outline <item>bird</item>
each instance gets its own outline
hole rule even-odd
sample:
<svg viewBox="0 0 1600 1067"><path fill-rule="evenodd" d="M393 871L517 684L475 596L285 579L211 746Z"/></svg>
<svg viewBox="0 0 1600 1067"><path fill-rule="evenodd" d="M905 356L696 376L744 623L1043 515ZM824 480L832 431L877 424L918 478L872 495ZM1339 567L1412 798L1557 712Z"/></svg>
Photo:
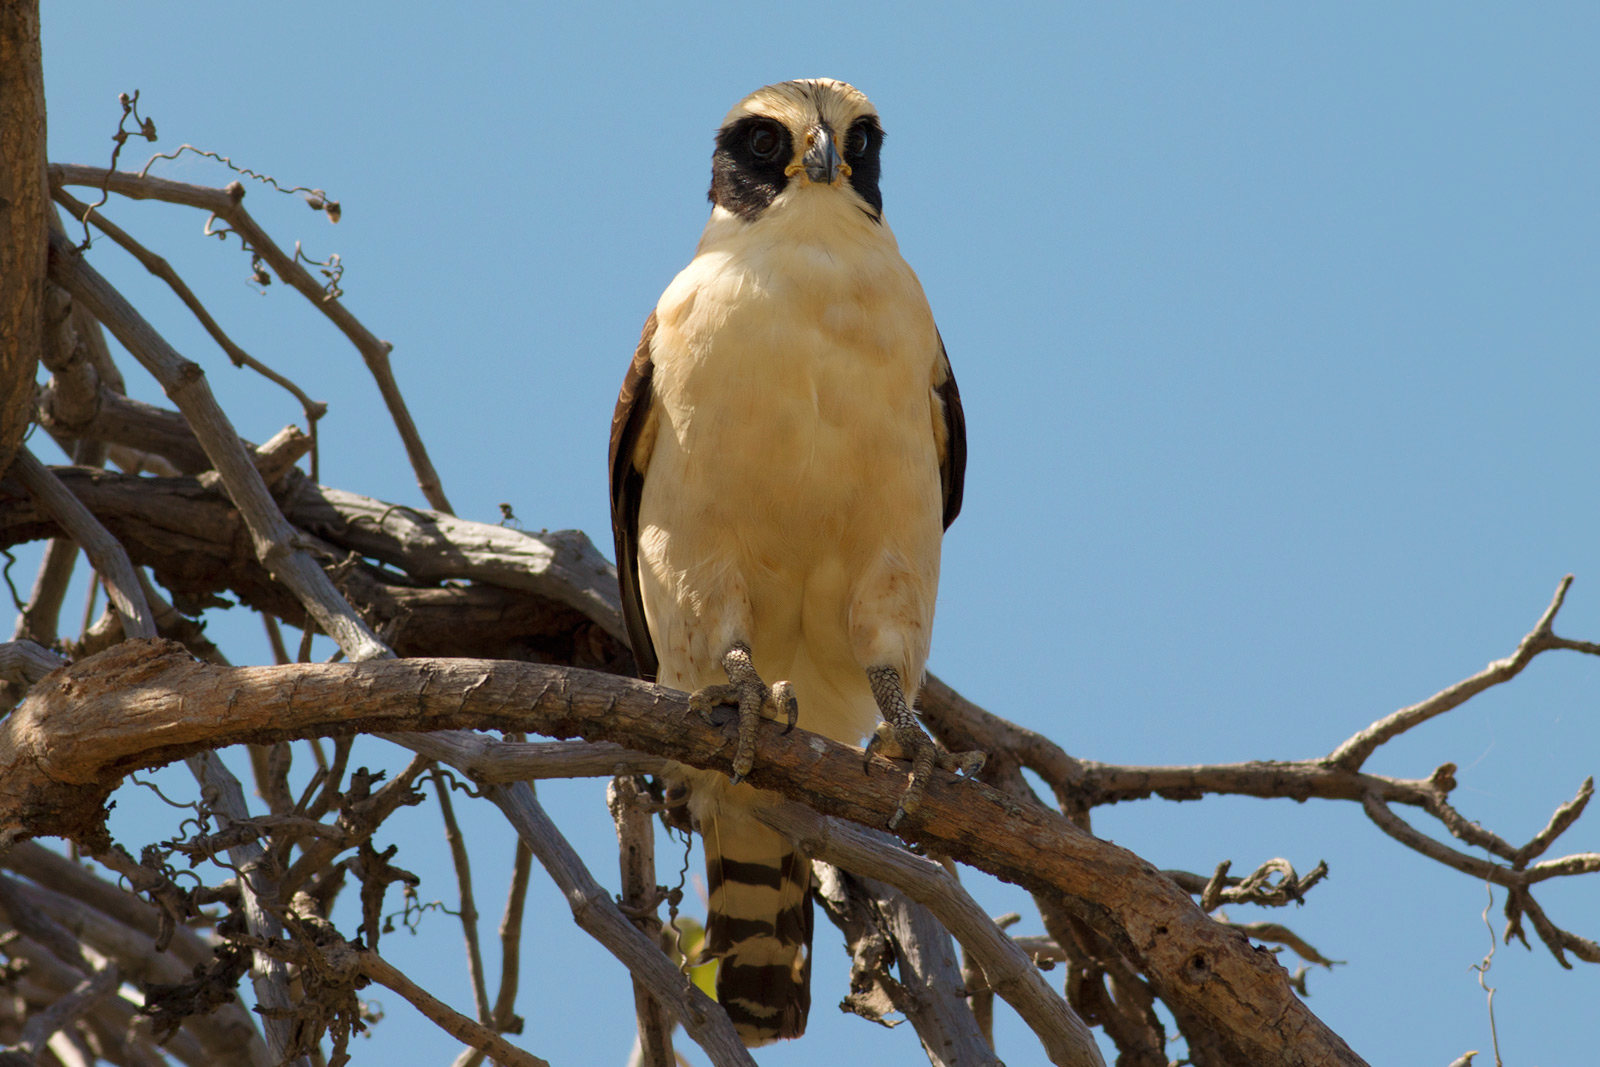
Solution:
<svg viewBox="0 0 1600 1067"><path fill-rule="evenodd" d="M884 132L877 110L862 92L842 81L818 77L763 86L731 108L714 137L709 217L692 260L666 288L645 324L614 409L609 452L612 517L626 627L641 677L690 692L690 706L705 715L718 705L737 704L739 729L731 776L683 767L673 781L704 841L709 905L704 956L719 958L716 993L744 1043L754 1046L803 1035L809 1004L811 863L794 842L751 815L770 796L741 781L754 767L756 726L764 716L854 745L870 735L913 764L893 825L916 809L934 765L973 776L982 765L982 753L947 754L924 734L912 710L930 648L943 533L961 510L967 452L965 419L954 375L926 296L885 219L880 181Z"/></svg>

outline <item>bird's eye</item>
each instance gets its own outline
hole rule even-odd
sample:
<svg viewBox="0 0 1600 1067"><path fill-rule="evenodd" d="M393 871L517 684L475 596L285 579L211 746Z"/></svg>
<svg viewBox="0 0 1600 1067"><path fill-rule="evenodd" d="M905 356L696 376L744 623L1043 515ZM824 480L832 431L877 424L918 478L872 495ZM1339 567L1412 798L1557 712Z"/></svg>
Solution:
<svg viewBox="0 0 1600 1067"><path fill-rule="evenodd" d="M770 126L762 125L755 128L750 134L748 143L751 153L760 159L769 160L776 156L780 147L780 139L778 133Z"/></svg>
<svg viewBox="0 0 1600 1067"><path fill-rule="evenodd" d="M859 156L866 152L870 143L870 129L864 125L858 125L851 130L846 146L847 154Z"/></svg>

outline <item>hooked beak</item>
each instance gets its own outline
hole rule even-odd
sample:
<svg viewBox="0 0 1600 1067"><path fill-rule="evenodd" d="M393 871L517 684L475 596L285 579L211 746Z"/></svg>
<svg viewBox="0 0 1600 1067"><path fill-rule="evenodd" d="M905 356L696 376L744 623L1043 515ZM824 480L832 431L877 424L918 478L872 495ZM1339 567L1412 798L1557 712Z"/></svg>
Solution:
<svg viewBox="0 0 1600 1067"><path fill-rule="evenodd" d="M826 124L817 124L807 134L808 146L802 158L802 165L810 181L817 184L832 185L842 169L849 174L835 146L832 132Z"/></svg>

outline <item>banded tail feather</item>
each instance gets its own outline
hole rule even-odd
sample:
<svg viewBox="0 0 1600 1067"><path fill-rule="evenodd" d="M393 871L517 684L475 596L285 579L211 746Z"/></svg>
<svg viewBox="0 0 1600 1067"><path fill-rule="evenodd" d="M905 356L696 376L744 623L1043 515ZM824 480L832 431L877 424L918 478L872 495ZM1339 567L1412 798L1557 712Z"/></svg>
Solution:
<svg viewBox="0 0 1600 1067"><path fill-rule="evenodd" d="M813 917L810 899L811 869L809 860L790 840L750 818L718 814L702 821L709 900L705 955L720 958L715 992L743 1041L750 1048L803 1035L810 1002L809 983Z"/></svg>

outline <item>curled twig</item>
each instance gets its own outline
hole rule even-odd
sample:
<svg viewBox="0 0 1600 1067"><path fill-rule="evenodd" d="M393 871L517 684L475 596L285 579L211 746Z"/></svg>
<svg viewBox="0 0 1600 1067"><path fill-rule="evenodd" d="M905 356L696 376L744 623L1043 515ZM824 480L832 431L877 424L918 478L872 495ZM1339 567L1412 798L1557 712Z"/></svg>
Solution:
<svg viewBox="0 0 1600 1067"><path fill-rule="evenodd" d="M80 251L87 250L91 244L92 238L89 228L88 216L92 211L108 202L110 193L109 184L111 174L115 172L118 159L127 140L132 136L141 136L151 142L158 140L154 120L139 116L137 108L141 90L136 89L131 96L126 93L119 94L119 101L122 111L117 130L112 136L114 143L106 178L100 185L100 196L97 202L86 210L80 218L84 232L83 242L78 246ZM131 116L138 126L133 130L126 129L126 123Z"/></svg>
<svg viewBox="0 0 1600 1067"><path fill-rule="evenodd" d="M141 178L146 177L152 165L159 160L175 160L186 151L221 163L234 172L267 185L278 191L288 195L301 194L312 209L324 212L334 224L341 220L341 207L339 202L328 197L324 190L301 186L285 187L270 175L261 174L249 168L237 165L229 157L185 143L170 153L159 153L152 156L138 173ZM149 139L154 140L152 124ZM111 169L115 170L115 155Z"/></svg>

